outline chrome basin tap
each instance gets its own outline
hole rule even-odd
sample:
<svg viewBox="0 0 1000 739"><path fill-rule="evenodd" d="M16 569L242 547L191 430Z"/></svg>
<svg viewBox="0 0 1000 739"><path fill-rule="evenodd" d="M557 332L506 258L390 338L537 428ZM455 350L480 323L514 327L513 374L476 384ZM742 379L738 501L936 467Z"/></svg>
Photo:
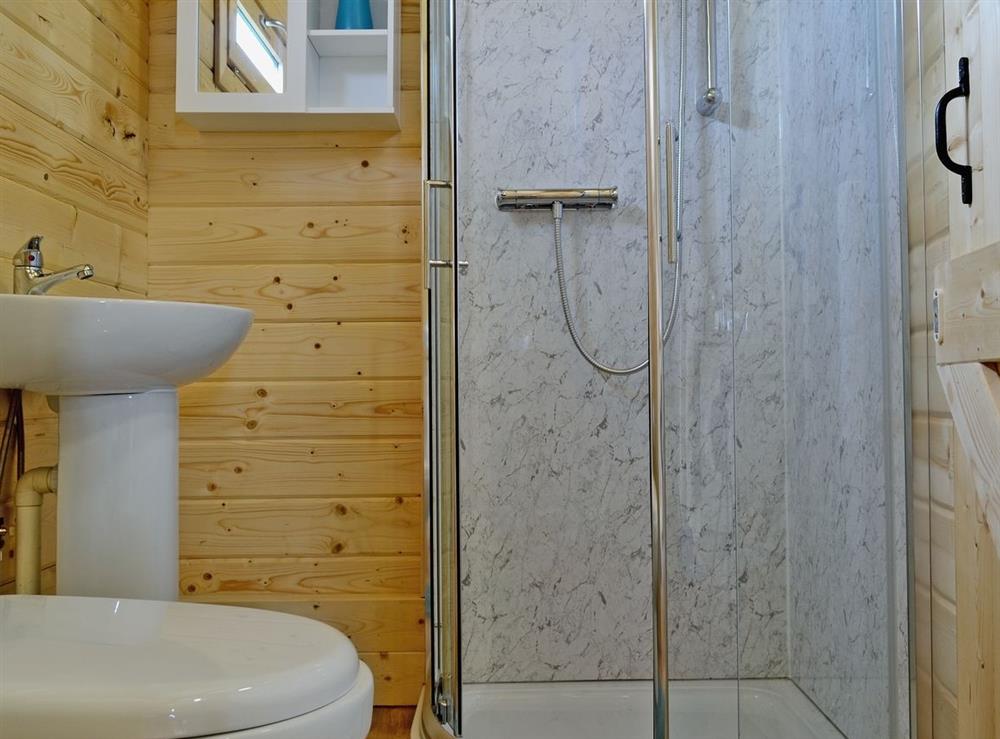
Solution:
<svg viewBox="0 0 1000 739"><path fill-rule="evenodd" d="M15 294L28 295L39 295L44 294L57 285L65 281L73 279L87 280L94 276L94 270L91 264L81 264L56 273L44 273L44 263L41 247L42 236L35 235L15 255L13 261L13 290Z"/></svg>

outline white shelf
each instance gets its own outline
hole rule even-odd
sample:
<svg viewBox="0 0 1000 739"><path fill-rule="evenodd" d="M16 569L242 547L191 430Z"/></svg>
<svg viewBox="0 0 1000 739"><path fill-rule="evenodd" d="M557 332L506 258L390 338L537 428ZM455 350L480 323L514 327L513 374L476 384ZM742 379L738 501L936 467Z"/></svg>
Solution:
<svg viewBox="0 0 1000 739"><path fill-rule="evenodd" d="M356 30L317 30L308 31L309 39L318 56L322 58L335 57L383 57L387 55L388 41L388 29Z"/></svg>

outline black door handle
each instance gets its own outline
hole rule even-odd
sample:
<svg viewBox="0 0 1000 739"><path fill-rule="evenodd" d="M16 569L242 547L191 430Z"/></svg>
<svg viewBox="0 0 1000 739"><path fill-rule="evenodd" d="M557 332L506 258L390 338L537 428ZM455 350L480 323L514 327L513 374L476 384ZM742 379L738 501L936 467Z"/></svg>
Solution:
<svg viewBox="0 0 1000 739"><path fill-rule="evenodd" d="M946 115L948 104L956 98L968 98L970 93L969 76L969 61L966 56L959 59L959 82L958 86L946 92L939 101L935 110L935 142L937 155L943 165L949 170L961 176L961 192L963 204L970 205L972 201L972 165L963 165L955 162L949 155L947 143L947 126Z"/></svg>

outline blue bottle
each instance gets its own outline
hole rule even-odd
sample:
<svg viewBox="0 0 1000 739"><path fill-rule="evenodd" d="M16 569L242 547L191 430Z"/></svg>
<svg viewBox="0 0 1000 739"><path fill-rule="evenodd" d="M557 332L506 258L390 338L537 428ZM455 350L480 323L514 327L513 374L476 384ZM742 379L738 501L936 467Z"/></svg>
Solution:
<svg viewBox="0 0 1000 739"><path fill-rule="evenodd" d="M334 29L347 30L373 29L373 23L370 4L370 0L339 0Z"/></svg>

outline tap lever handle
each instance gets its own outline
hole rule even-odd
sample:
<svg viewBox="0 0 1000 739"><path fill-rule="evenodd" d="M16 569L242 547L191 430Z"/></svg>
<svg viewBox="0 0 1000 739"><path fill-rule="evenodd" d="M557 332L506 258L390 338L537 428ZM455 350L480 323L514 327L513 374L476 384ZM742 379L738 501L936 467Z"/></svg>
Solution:
<svg viewBox="0 0 1000 739"><path fill-rule="evenodd" d="M43 258L41 248L41 244L43 237L40 235L35 235L29 239L21 249L16 253L12 266L33 267L40 269L43 267Z"/></svg>

